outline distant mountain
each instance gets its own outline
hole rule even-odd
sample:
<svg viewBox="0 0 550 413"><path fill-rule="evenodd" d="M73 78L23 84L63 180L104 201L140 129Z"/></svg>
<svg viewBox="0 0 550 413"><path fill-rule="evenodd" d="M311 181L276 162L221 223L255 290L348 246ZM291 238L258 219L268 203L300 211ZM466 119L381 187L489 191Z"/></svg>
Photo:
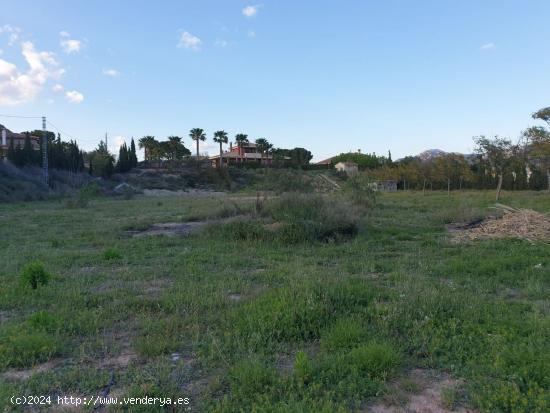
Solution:
<svg viewBox="0 0 550 413"><path fill-rule="evenodd" d="M439 149L429 149L425 151L424 151L417 155L417 157L424 161L432 160L439 157L443 156L447 154L448 153L444 151Z"/></svg>

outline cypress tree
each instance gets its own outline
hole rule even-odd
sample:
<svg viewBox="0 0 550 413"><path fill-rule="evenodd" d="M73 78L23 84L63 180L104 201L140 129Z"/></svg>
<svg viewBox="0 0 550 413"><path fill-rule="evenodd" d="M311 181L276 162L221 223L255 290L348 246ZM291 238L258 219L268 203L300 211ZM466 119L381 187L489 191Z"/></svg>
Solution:
<svg viewBox="0 0 550 413"><path fill-rule="evenodd" d="M13 137L11 137L10 142L9 149L8 147L7 157L9 161L15 164L16 162L16 154L14 145L14 141Z"/></svg>
<svg viewBox="0 0 550 413"><path fill-rule="evenodd" d="M32 147L30 135L27 131L25 134L24 146L23 148L22 161L23 165L29 165L34 163L34 151Z"/></svg>
<svg viewBox="0 0 550 413"><path fill-rule="evenodd" d="M131 139L130 154L130 164L132 168L135 167L137 167L137 159L135 143L133 138Z"/></svg>
<svg viewBox="0 0 550 413"><path fill-rule="evenodd" d="M25 154L19 143L15 149L15 153L14 162L16 166L21 167L25 165Z"/></svg>

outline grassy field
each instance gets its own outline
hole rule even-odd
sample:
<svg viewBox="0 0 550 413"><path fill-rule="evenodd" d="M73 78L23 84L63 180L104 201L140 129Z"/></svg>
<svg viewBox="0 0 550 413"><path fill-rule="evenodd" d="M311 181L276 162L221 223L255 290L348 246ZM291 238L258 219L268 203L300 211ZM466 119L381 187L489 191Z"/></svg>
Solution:
<svg viewBox="0 0 550 413"><path fill-rule="evenodd" d="M233 412L366 412L379 403L398 406L423 391L418 372L454 384L442 389L442 400L449 410L467 407L489 412L549 412L550 404L550 244L513 239L484 240L465 244L453 243L444 225L486 215L495 195L491 192L458 192L449 197L444 193L394 193L381 195L373 207L328 206L315 212L326 226L325 213L339 235L325 235L323 226L305 234L302 227L287 224L281 235L271 235L281 221L299 218L301 205L266 205L260 214L270 225L258 219L212 224L203 231L187 236L130 237L125 231L143 229L154 223L189 221L252 211L255 201L250 196L230 202L220 198L177 198L93 199L86 208L67 208L63 201L4 204L0 207L0 411L18 411L8 400L12 395L135 396L190 397L192 411ZM542 193L504 193L503 203L550 213L550 195ZM20 273L31 261L41 262L52 279L35 290L21 282ZM180 407L118 407L108 411L182 411ZM358 232L346 228L350 222Z"/></svg>

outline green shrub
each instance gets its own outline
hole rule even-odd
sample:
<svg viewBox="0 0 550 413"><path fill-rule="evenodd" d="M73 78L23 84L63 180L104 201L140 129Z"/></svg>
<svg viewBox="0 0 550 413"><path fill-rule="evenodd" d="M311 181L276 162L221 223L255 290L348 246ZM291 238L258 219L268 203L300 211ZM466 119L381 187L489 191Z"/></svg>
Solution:
<svg viewBox="0 0 550 413"><path fill-rule="evenodd" d="M304 384L308 384L310 381L312 376L313 370L312 362L311 361L306 353L300 350L296 355L295 359L294 368L294 375L298 383Z"/></svg>
<svg viewBox="0 0 550 413"><path fill-rule="evenodd" d="M366 175L357 173L351 176L346 181L344 187L344 191L353 202L361 205L370 206L374 204L376 200L376 192L374 189L372 180Z"/></svg>
<svg viewBox="0 0 550 413"><path fill-rule="evenodd" d="M474 403L484 411L492 412L545 413L550 411L550 398L548 394L548 390L541 387L535 383L531 382L523 383L519 384L512 381L494 381L475 389L474 399Z"/></svg>
<svg viewBox="0 0 550 413"><path fill-rule="evenodd" d="M37 363L45 362L57 353L59 345L56 339L44 332L38 331L30 331L24 328L14 328L3 335L0 339L0 366L15 367L27 367Z"/></svg>
<svg viewBox="0 0 550 413"><path fill-rule="evenodd" d="M36 290L40 284L43 286L47 284L51 278L51 276L45 269L42 263L36 261L27 265L23 270L21 274L21 280L24 285L29 285L32 289Z"/></svg>
<svg viewBox="0 0 550 413"><path fill-rule="evenodd" d="M257 190L264 191L272 191L277 193L292 192L313 192L313 182L311 178L301 170L291 169L259 169L254 172L254 186Z"/></svg>
<svg viewBox="0 0 550 413"><path fill-rule="evenodd" d="M354 368L369 375L373 379L384 380L401 364L401 355L392 345L385 343L378 343L374 342L356 348L350 351L346 358L349 364Z"/></svg>
<svg viewBox="0 0 550 413"><path fill-rule="evenodd" d="M263 349L268 351L277 347L279 343L307 341L319 338L322 330L336 317L350 314L369 305L376 293L371 287L364 283L353 281L330 281L300 284L291 286L268 293L238 307L234 311L230 316L230 331L228 335L236 346L247 351Z"/></svg>
<svg viewBox="0 0 550 413"><path fill-rule="evenodd" d="M256 399L264 393L268 393L270 388L277 382L277 376L275 370L268 367L260 361L256 359L248 359L238 363L230 370L230 385L232 396L238 400L252 400Z"/></svg>
<svg viewBox="0 0 550 413"><path fill-rule="evenodd" d="M80 198L86 198L88 199L99 196L101 193L101 189L99 185L95 182L91 182L81 187L78 194Z"/></svg>
<svg viewBox="0 0 550 413"><path fill-rule="evenodd" d="M105 250L103 255L104 259L108 261L111 260L117 260L122 258L122 254L116 249L112 248L108 248L110 249Z"/></svg>
<svg viewBox="0 0 550 413"><path fill-rule="evenodd" d="M37 330L41 330L47 332L53 332L59 329L61 322L58 317L51 314L46 311L39 311L28 318L27 322L33 329Z"/></svg>
<svg viewBox="0 0 550 413"><path fill-rule="evenodd" d="M242 240L255 241L267 239L269 234L260 222L256 220L244 219L236 219L225 224L222 228L222 232L224 237L236 240ZM218 225L214 225L209 228L212 233L217 234L220 232Z"/></svg>
<svg viewBox="0 0 550 413"><path fill-rule="evenodd" d="M262 215L269 217L274 221L283 224L277 234L277 239L288 244L310 241L338 241L351 238L357 234L358 230L359 215L357 209L351 205L339 200L318 195L285 194L279 198L266 202L262 210Z"/></svg>
<svg viewBox="0 0 550 413"><path fill-rule="evenodd" d="M365 340L367 336L365 328L360 322L352 318L346 318L338 321L321 336L321 344L323 348L328 351L353 348Z"/></svg>

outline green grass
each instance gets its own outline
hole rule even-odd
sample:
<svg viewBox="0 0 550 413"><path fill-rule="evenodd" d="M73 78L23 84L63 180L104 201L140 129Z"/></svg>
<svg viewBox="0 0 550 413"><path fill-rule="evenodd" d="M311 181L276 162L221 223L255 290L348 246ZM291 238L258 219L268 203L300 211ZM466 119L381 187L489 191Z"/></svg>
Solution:
<svg viewBox="0 0 550 413"><path fill-rule="evenodd" d="M449 406L464 403L486 412L545 412L550 410L550 245L514 239L493 239L462 245L450 242L444 224L484 216L493 201L493 192L419 193L397 193L379 195L374 206L362 207L336 199L328 211L340 211L328 224L339 228L338 214L351 213L355 237L328 242L315 235L285 242L265 236L264 220L300 223L302 231L306 226L301 206L293 203L287 210L274 199L256 220L236 220L187 237L130 237L126 230L146 228L155 223L230 217L254 212L254 200L249 197L232 202L214 198L177 198L91 199L86 209L68 209L62 200L2 205L0 238L0 411L12 411L8 398L15 394L87 395L100 393L115 373L115 395L190 397L195 410L219 412L358 412L389 390L389 382L407 377L412 368L434 369L465 380L459 397L454 389L445 390L444 399ZM550 197L545 193L504 193L503 203L550 213ZM21 272L31 262L41 262L51 281L34 289L20 285ZM5 371L24 369L51 360L53 369L39 371L26 380L11 379ZM323 217L327 210L309 204L309 209ZM117 361L125 353L133 355L129 362Z"/></svg>

